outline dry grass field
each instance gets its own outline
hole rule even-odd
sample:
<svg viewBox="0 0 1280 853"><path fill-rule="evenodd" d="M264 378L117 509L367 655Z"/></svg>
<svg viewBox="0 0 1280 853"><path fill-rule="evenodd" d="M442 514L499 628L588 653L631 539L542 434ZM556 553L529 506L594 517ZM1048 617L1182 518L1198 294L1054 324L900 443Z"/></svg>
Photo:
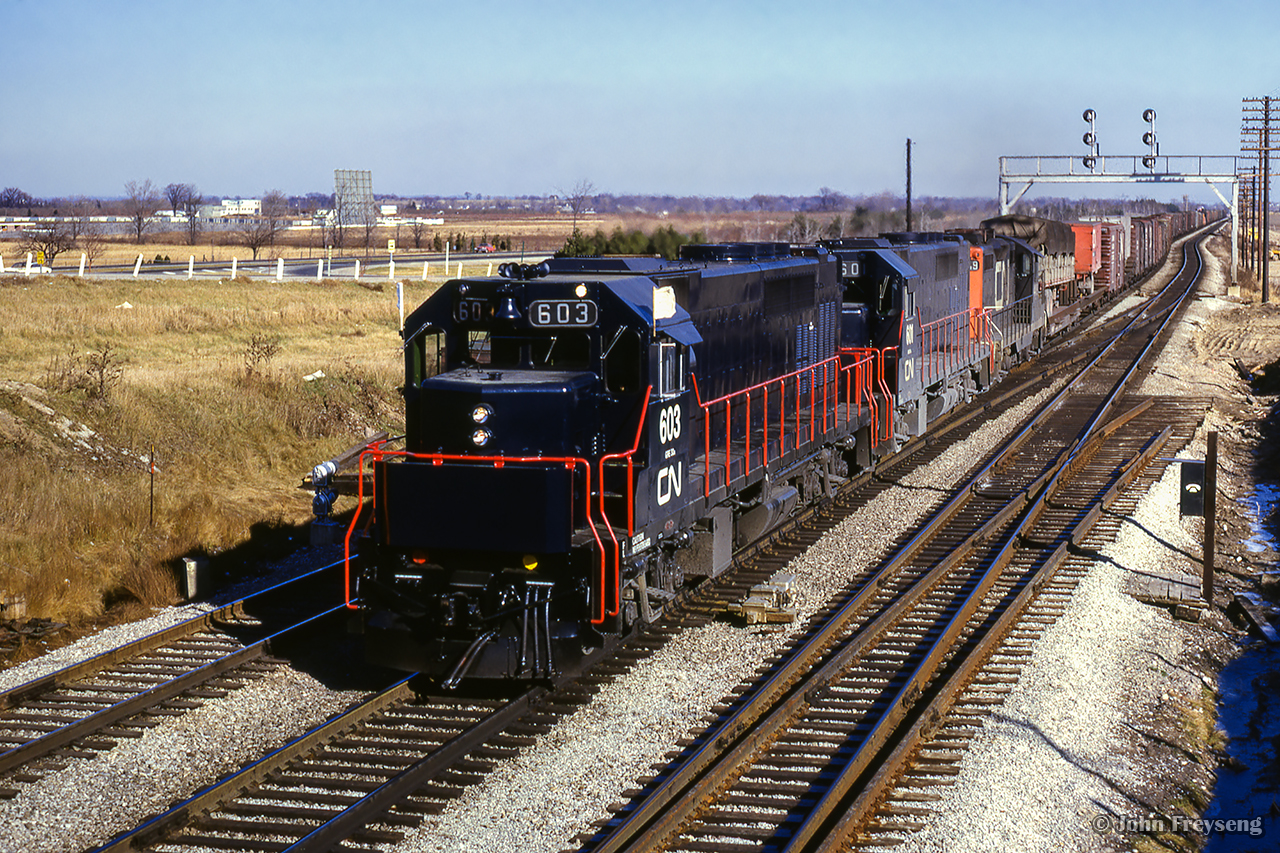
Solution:
<svg viewBox="0 0 1280 853"><path fill-rule="evenodd" d="M61 277L0 277L0 465L7 474L0 481L0 596L25 597L30 615L66 620L97 615L113 603L164 604L175 596L172 569L180 556L199 551L216 554L246 543L253 531L303 522L310 516L310 495L296 488L311 466L350 446L372 429L396 427L399 415L400 347L393 290L342 283L135 281L83 280ZM154 525L151 520L149 460L153 446L156 461ZM318 371L325 377L308 383L303 377Z"/></svg>

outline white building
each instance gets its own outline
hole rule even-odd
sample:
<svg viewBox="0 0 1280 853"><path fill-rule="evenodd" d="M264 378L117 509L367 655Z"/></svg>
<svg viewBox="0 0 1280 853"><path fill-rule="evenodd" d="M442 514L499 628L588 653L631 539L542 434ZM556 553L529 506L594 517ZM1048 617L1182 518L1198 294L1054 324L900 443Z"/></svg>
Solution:
<svg viewBox="0 0 1280 853"><path fill-rule="evenodd" d="M221 215L230 217L239 216L256 216L261 214L261 199L222 199L221 203L222 209Z"/></svg>

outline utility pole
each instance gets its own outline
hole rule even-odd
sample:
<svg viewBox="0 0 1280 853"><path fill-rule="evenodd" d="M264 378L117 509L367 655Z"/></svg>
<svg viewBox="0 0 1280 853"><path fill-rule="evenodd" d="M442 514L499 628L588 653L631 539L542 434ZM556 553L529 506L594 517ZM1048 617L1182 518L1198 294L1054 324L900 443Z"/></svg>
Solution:
<svg viewBox="0 0 1280 853"><path fill-rule="evenodd" d="M1259 160L1258 173L1259 184L1254 196L1260 209L1259 224L1260 233L1259 238L1261 297L1263 303L1269 302L1269 190L1270 184L1269 155L1272 148L1271 142L1272 124L1279 116L1273 115L1273 103L1277 100L1268 95L1261 98L1243 98L1244 120L1242 150L1256 152Z"/></svg>
<svg viewBox="0 0 1280 853"><path fill-rule="evenodd" d="M906 231L911 233L913 220L912 213L912 185L911 162L911 151L912 141L909 137L906 142Z"/></svg>

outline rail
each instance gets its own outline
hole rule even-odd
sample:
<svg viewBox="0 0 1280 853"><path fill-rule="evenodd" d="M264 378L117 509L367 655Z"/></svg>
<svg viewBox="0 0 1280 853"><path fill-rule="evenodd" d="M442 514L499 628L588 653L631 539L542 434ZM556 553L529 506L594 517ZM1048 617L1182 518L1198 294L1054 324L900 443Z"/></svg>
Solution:
<svg viewBox="0 0 1280 853"><path fill-rule="evenodd" d="M888 416L888 434L892 435L893 403L892 393L886 378L886 361L890 353L897 354L897 346L885 349L867 348L841 348L840 353L845 359L844 369L851 380L846 387L846 406L852 401L857 413L861 415L862 397L865 390L871 415L871 443L873 447L881 443L879 408L874 391L880 390ZM856 379L852 378L856 371Z"/></svg>
<svg viewBox="0 0 1280 853"><path fill-rule="evenodd" d="M1002 341L1006 343L1011 340L1016 340L1031 331L1033 327L1033 297L1027 296L999 309L989 309L991 326L1001 337Z"/></svg>
<svg viewBox="0 0 1280 853"><path fill-rule="evenodd" d="M646 390L633 444L630 450L603 455L599 462L598 490L599 494L599 513L612 543L614 555L611 593L612 609L607 615L616 616L620 609L621 569L620 547L605 509L605 465L607 461L625 459L627 474L626 503L628 536L634 536L634 456L640 446L652 391L652 384ZM601 579L601 603L604 607L604 577L607 572L602 554ZM602 609L600 620L592 619L592 624L603 624L606 612Z"/></svg>

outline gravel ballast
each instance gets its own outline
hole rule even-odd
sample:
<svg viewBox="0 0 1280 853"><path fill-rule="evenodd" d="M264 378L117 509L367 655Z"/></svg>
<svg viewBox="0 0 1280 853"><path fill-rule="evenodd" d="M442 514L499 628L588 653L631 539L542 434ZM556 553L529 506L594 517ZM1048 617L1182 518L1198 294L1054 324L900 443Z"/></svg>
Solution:
<svg viewBox="0 0 1280 853"><path fill-rule="evenodd" d="M944 798L931 806L937 812L923 831L905 837L904 853L1016 850L1026 852L1129 848L1119 833L1094 831L1092 821L1148 815L1143 803L1134 796L1152 783L1151 769L1130 760L1134 730L1128 727L1138 709L1167 700L1170 693L1195 694L1202 685L1198 675L1166 664L1183 658L1186 647L1196 641L1197 629L1174 621L1167 611L1141 604L1125 592L1129 573L1160 566L1198 548L1191 531L1177 523L1180 484L1177 466L1170 466L1076 590L1067 613L1046 630L1016 686L971 743L955 785L930 789Z"/></svg>
<svg viewBox="0 0 1280 853"><path fill-rule="evenodd" d="M282 667L224 697L144 730L140 738L120 738L117 746L91 759L71 759L65 769L22 787L16 797L0 803L0 850L27 853L68 853L100 845L121 831L126 831L320 723L358 699L358 694L331 691L307 675Z"/></svg>
<svg viewBox="0 0 1280 853"><path fill-rule="evenodd" d="M573 837L591 831L591 822L609 817L608 805L623 800L622 793L655 764L751 671L796 634L810 615L845 586L852 575L876 561L888 543L948 496L956 480L1054 392L1047 391L1021 402L1015 409L942 455L924 471L912 473L843 522L790 565L795 577L792 602L799 614L795 625L780 629L747 629L719 622L683 632L616 682L603 688L593 699L514 760L506 762L391 849L395 853L426 851L560 851L572 846Z"/></svg>

